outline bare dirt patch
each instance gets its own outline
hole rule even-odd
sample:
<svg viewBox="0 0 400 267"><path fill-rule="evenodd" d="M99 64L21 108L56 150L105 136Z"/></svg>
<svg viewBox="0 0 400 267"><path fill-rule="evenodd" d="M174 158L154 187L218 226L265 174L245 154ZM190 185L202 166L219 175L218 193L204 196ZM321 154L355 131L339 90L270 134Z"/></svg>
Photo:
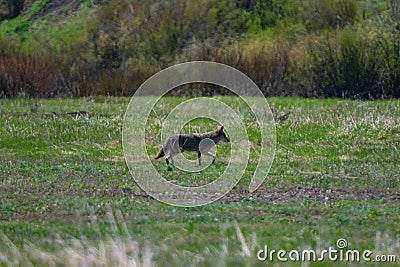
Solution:
<svg viewBox="0 0 400 267"><path fill-rule="evenodd" d="M29 221L34 220L40 220L44 218L49 221L57 220L62 216L63 220L67 220L76 221L75 214L66 211L66 207L56 204L55 199L62 198L82 198L89 199L93 198L100 199L105 197L110 198L151 198L146 192L135 186L131 188L125 188L111 184L101 184L95 180L91 179L85 182L84 188L82 188L65 183L40 183L34 184L30 183L29 179L20 179L18 185L9 183L5 181L0 184L0 191L5 195L25 196L30 200L14 200L17 210L12 214L0 214L0 220L25 220ZM328 190L320 187L302 186L291 184L281 184L271 187L263 187L254 192L250 193L247 189L235 189L217 201L224 203L232 203L247 200L262 202L269 202L275 204L282 204L295 201L299 202L306 201L328 202L337 200L372 201L377 200L400 201L400 190L396 189L390 189L346 187L337 186ZM47 203L46 211L42 212L38 212L33 209L29 209L23 212L18 208L27 205L26 201L35 206L37 201L42 203ZM169 192L169 197L174 194Z"/></svg>
<svg viewBox="0 0 400 267"><path fill-rule="evenodd" d="M378 200L382 199L393 200L400 200L400 190L389 190L373 188L373 189L358 188L352 187L334 187L328 190L322 188L314 187L294 186L292 185L285 187L261 188L256 191L251 193L246 190L232 191L222 198L221 201L226 202L235 202L250 198L257 201L267 201L275 203L281 203L293 201L300 201L311 200L318 201L341 200Z"/></svg>
<svg viewBox="0 0 400 267"><path fill-rule="evenodd" d="M378 200L385 199L391 201L400 200L400 190L387 190L374 188L370 189L350 187L337 187L327 190L322 188L314 187L294 186L292 185L284 188L283 187L261 188L254 192L250 193L247 189L233 190L220 199L219 201L228 203L231 202L239 202L243 200L265 201L273 203L285 203L293 201L305 201L307 200L327 202L333 200ZM124 191L122 195L133 195L137 197L148 197L147 193L143 191L128 192ZM115 192L118 196L121 193Z"/></svg>

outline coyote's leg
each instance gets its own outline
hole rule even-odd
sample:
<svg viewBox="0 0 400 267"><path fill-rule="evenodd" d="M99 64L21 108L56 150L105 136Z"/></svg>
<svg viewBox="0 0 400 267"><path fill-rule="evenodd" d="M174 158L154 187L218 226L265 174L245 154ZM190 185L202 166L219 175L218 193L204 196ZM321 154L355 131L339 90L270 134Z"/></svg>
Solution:
<svg viewBox="0 0 400 267"><path fill-rule="evenodd" d="M179 153L175 153L172 151L170 152L168 157L166 157L167 164L171 164L174 165L174 162L173 157Z"/></svg>
<svg viewBox="0 0 400 267"><path fill-rule="evenodd" d="M167 165L171 164L174 165L173 156L174 156L171 152L169 155L165 157L165 158Z"/></svg>
<svg viewBox="0 0 400 267"><path fill-rule="evenodd" d="M174 165L173 157L171 155L168 159L167 157L166 160L167 164L171 164Z"/></svg>
<svg viewBox="0 0 400 267"><path fill-rule="evenodd" d="M171 151L169 150L166 151L169 153L165 153L165 160L167 165L172 164L173 164L173 158L172 160L173 155Z"/></svg>
<svg viewBox="0 0 400 267"><path fill-rule="evenodd" d="M198 163L200 167L201 165L201 153L202 152L198 151Z"/></svg>
<svg viewBox="0 0 400 267"><path fill-rule="evenodd" d="M213 154L209 152L208 152L205 154L213 158L211 165L214 164L215 160L216 160L216 156Z"/></svg>

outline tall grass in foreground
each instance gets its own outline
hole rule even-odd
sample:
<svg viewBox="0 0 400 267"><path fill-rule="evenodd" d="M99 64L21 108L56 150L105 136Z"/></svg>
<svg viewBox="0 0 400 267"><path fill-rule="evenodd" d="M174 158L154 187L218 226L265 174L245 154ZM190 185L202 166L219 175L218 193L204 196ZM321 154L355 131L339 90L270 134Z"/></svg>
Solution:
<svg viewBox="0 0 400 267"><path fill-rule="evenodd" d="M61 239L49 240L43 240L51 249L45 249L26 240L26 244L20 250L7 236L0 232L0 265L11 266L28 266L32 265L45 266L154 266L153 253L148 245L141 246L134 240L130 236L125 223L122 217L121 213L117 213L117 220L114 216L111 212L107 214L112 225L122 224L125 235L118 235L118 230L114 227L110 228L112 233L102 236L99 231L95 216L91 215L91 225L99 236L98 240L90 240L83 236L79 239L75 239L65 240Z"/></svg>
<svg viewBox="0 0 400 267"><path fill-rule="evenodd" d="M4 233L0 232L0 266L233 266L251 266L258 265L263 266L270 263L259 261L256 253L266 245L271 249L284 249L278 245L261 243L254 232L251 236L245 236L237 222L222 225L220 240L217 244L208 246L200 253L194 251L180 250L176 247L167 246L162 244L141 244L132 238L129 232L127 223L120 212L109 211L107 215L110 225L109 233L101 235L95 215L90 215L91 225L98 236L98 240L91 240L82 235L78 238L64 239L60 238L43 240L41 245L34 244L26 240L24 246L20 247L14 244ZM387 234L383 234L378 231L375 236L373 247L373 255L393 255L397 256L400 249L400 241ZM329 233L320 233L327 236L315 236L313 241L304 240L299 247L289 248L301 252L305 250L313 250L320 255L321 251L336 246L330 242ZM362 251L362 247L360 241L354 240L348 247ZM342 266L337 262L330 262L325 256L324 266ZM285 265L296 266L299 262L286 262ZM227 234L227 230L235 232L232 238ZM177 239L183 238L182 233L177 233ZM311 262L304 262L303 266L309 266ZM274 255L275 263L281 264ZM122 227L122 234L117 228ZM386 266L392 266L389 262ZM291 236L287 236L288 241ZM342 265L347 266L347 262Z"/></svg>

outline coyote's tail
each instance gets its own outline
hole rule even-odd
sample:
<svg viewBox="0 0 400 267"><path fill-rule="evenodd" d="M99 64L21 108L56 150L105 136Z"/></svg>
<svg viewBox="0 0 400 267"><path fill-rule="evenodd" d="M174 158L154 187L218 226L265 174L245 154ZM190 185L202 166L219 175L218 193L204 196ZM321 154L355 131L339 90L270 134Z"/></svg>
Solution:
<svg viewBox="0 0 400 267"><path fill-rule="evenodd" d="M155 157L155 159L158 159L164 156L165 156L165 154L162 146Z"/></svg>

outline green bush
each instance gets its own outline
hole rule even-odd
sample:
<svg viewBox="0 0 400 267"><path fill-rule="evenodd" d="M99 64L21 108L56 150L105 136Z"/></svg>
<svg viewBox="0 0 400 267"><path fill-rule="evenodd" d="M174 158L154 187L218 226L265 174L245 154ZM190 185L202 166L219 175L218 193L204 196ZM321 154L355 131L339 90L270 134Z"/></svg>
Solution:
<svg viewBox="0 0 400 267"><path fill-rule="evenodd" d="M356 20L359 11L357 2L354 0L322 0L318 1L307 1L304 5L304 19L311 30L315 30L328 27L333 29L338 28L342 29L347 25L352 23Z"/></svg>
<svg viewBox="0 0 400 267"><path fill-rule="evenodd" d="M363 99L372 99L384 97L398 97L398 87L399 71L397 65L393 60L400 55L395 53L395 47L398 47L398 41L391 34L379 32L377 28L348 26L342 31L330 31L321 36L309 40L307 46L307 54L297 66L297 68L291 74L294 87L302 88L302 94L306 96L319 97L347 97Z"/></svg>

